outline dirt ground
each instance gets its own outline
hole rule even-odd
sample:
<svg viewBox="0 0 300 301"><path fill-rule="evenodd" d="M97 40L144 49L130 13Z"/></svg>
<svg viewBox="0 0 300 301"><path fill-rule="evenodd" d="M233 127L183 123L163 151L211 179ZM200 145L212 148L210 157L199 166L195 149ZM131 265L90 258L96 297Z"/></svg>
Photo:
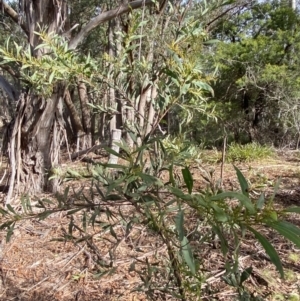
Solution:
<svg viewBox="0 0 300 301"><path fill-rule="evenodd" d="M129 236L124 235L126 229L122 227L117 228L115 235L118 239L113 240L110 233L104 233L89 226L86 233L93 234L93 239L89 244L57 241L67 231L70 221L70 217L63 213L57 213L44 220L29 220L21 221L16 227L10 242L6 243L6 231L0 232L0 301L12 300L25 301L72 301L111 301L115 300L126 301L137 301L148 300L146 295L142 290L136 291L143 282L137 272L132 270L132 263L137 259L144 263L146 259L159 265L164 262L166 255L166 248L161 241L145 228L141 227L134 227ZM264 234L275 246L281 258L286 275L286 279L282 280L257 241L250 237L242 243L242 252L240 256L240 263L242 268L253 266L253 275L247 280L246 285L253 294L263 296L263 300L299 300L300 290L300 250L278 235L265 230ZM271 192L276 180L281 176L281 185L275 199L277 206L282 207L293 205L300 205L300 156L296 153L283 153L278 154L278 158L257 162L245 163L237 165L249 181L251 185L251 192L255 197L262 191ZM225 284L221 277L225 274L224 261L219 249L209 245L197 251L197 239L190 242L196 252L201 252L201 256L206 259L203 263L203 270L207 271L203 286L201 300L236 300L236 293L232 288ZM234 190L238 188L238 183L232 165L226 164L224 172L223 182L226 189ZM193 176L198 189L203 189L207 185L198 169L194 167ZM104 271L96 263L99 258L109 267L110 272L104 275L100 275ZM211 166L203 165L204 170L215 169L214 177L218 178L220 174L220 165ZM290 221L300 226L300 218L296 215L290 215ZM157 300L176 300L171 295ZM133 215L132 208L128 207L123 210ZM114 259L112 262L110 250L114 246Z"/></svg>

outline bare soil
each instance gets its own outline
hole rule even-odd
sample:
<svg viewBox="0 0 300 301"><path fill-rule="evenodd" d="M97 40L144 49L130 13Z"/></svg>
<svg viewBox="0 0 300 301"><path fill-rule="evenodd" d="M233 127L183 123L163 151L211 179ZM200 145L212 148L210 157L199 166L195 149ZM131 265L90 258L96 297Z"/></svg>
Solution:
<svg viewBox="0 0 300 301"><path fill-rule="evenodd" d="M102 232L90 225L87 229L87 234L93 235L93 240L88 243L61 242L56 240L69 230L70 217L63 213L57 213L44 220L26 220L19 222L9 243L6 243L6 231L0 232L0 300L37 301L94 301L98 300L111 301L115 300L132 301L148 300L144 291L135 291L142 283L140 276L132 270L131 264L137 259L142 263L136 270L145 268L145 260L163 266L166 259L166 248L162 242L145 227L134 227L129 236L125 235L125 226L117 228L115 234L118 239L113 238L110 232ZM242 268L253 267L253 275L246 281L246 286L253 294L262 296L264 300L296 300L300 293L300 250L275 233L266 229L262 232L273 244L281 257L286 275L286 279L282 281L260 245L251 237L243 241L240 262ZM281 184L275 199L279 208L300 204L300 160L297 153L282 153L275 159L237 165L251 184L251 192L255 198L262 191L271 193L277 179L281 177ZM195 252L205 259L202 263L206 281L203 285L201 300L236 300L237 293L222 280L225 270L224 266L225 262L217 245L209 245L196 249L199 245L196 237L190 240ZM237 190L239 186L232 165L226 165L223 182L226 189ZM204 189L207 184L198 168L193 168L193 175L197 189ZM204 170L214 169L215 180L220 176L220 165L210 166L203 165ZM100 275L104 270L96 262L100 260L110 267L111 274ZM290 221L300 226L300 217L295 214L289 217ZM134 216L133 208L126 206L122 212L128 216ZM157 300L175 300L173 296L158 297ZM82 182L68 183L77 188ZM111 262L110 249L114 250L114 258ZM189 223L196 222L191 215Z"/></svg>

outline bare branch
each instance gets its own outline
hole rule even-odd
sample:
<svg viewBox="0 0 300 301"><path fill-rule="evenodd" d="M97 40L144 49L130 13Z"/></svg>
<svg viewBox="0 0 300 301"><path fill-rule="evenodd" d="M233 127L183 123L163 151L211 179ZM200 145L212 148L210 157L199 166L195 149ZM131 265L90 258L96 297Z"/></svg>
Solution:
<svg viewBox="0 0 300 301"><path fill-rule="evenodd" d="M221 19L231 11L237 8L239 9L239 10L252 5L253 3L253 1L246 1L242 0L244 1L238 1L236 4L236 5L231 6L227 9L223 11L213 19L209 21L206 25L206 28L208 31L212 29L211 28L213 24Z"/></svg>
<svg viewBox="0 0 300 301"><path fill-rule="evenodd" d="M153 4L153 0L137 0L129 3L123 4L117 8L101 13L96 17L93 19L84 27L82 29L74 38L72 38L69 44L69 48L72 49L76 49L77 47L90 32L92 30L101 24L114 18L118 16L131 11L132 10L137 9L145 5L146 6Z"/></svg>
<svg viewBox="0 0 300 301"><path fill-rule="evenodd" d="M4 12L16 23L20 25L20 26L26 34L28 37L28 30L24 22L23 21L19 22L19 16L17 12L9 5L5 2L3 1L5 0L0 0L0 9Z"/></svg>

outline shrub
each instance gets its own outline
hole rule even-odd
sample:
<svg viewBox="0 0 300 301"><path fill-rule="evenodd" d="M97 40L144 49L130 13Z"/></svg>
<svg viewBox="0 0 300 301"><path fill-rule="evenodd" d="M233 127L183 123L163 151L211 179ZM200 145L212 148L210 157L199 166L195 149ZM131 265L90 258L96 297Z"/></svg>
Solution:
<svg viewBox="0 0 300 301"><path fill-rule="evenodd" d="M260 144L255 143L251 143L244 145L236 144L234 143L229 146L228 151L226 156L227 160L227 162L231 163L236 162L247 162L266 159L271 157L274 156L274 151L269 147L260 145Z"/></svg>
<svg viewBox="0 0 300 301"><path fill-rule="evenodd" d="M115 272L114 257L120 242L127 239L135 228L141 228L158 241L160 246L164 246L165 254L153 262L147 258L131 258L132 263L129 269L139 274L142 284L136 290L143 291L150 300L167 299L170 295L182 301L191 300L200 300L208 271L202 266L208 254L202 251L215 242L217 236L220 252L224 259L226 272L222 279L229 285L235 288L239 296L239 300L250 300L250 294L244 284L252 273L252 267L242 268L239 264L242 241L248 239L250 235L260 243L282 277L284 273L280 258L275 249L262 232L260 228L268 228L276 231L300 248L300 228L283 220L288 213L300 213L300 207L294 207L283 210L277 210L273 203L278 184L274 189L273 195L267 198L262 194L257 201L251 198L247 181L239 170L235 168L240 187L240 192L211 190L202 193L195 189L193 177L188 166L176 165L173 157L171 162L161 140L153 139L132 151L124 144L119 144L123 152L118 154L111 150L107 150L123 159L124 164L97 164L92 171L92 180L88 197L83 190L70 197L68 188L63 194L57 194L54 202L45 199L39 200L37 206L39 211L34 211L28 199L22 199L23 213L17 213L11 205L1 209L2 221L1 229L7 229L7 240L12 234L16 223L25 218L45 219L51 214L61 211L72 217L68 229L62 235L61 240L65 242L70 241L78 244L89 243L91 237L87 231L89 227L97 228L97 233L105 233L112 237L102 237L109 244L110 264L96 262L99 267L98 277ZM154 141L160 146L158 152L153 153L152 148ZM181 174L175 182L175 170ZM158 250L159 246L152 246ZM138 243L138 248L143 247ZM75 201L69 201L73 197Z"/></svg>

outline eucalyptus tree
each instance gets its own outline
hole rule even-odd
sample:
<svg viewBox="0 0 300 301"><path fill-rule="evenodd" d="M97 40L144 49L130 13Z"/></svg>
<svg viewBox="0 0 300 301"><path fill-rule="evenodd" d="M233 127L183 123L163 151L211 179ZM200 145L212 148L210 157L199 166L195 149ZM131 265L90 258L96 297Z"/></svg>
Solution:
<svg viewBox="0 0 300 301"><path fill-rule="evenodd" d="M86 89L80 87L81 81L79 74L70 74L60 80L55 80L53 71L45 81L54 83L48 86L47 94L43 89L43 80L40 81L39 91L32 83L32 77L40 74L30 74L24 85L25 91L20 95L16 116L11 126L9 146L10 161L12 170L8 200L14 189L16 183L18 188L21 181L26 189L37 192L47 189L54 190L53 184L48 179L52 169L59 163L60 146L64 131L64 122L62 118L61 103L66 97L70 83L77 83L83 100L86 105ZM21 0L14 6L6 1L0 0L0 10L13 21L22 31L27 40L29 55L37 61L48 55L49 48L43 46L42 32L48 35L54 34L67 41L67 50L75 52L94 29L118 16L134 11L133 10L155 4L150 0L138 0L127 3L121 3L110 9L106 10L106 5L99 1L93 1L91 8L92 16L88 20L80 19L73 20L71 16L72 10L79 1L56 1L48 0L38 1L34 0L28 1ZM27 67L20 60L14 63L20 71ZM164 7L164 3L156 2L158 11ZM12 67L13 64L6 60L5 66ZM76 112L73 108L70 112ZM8 53L3 55L8 57Z"/></svg>

